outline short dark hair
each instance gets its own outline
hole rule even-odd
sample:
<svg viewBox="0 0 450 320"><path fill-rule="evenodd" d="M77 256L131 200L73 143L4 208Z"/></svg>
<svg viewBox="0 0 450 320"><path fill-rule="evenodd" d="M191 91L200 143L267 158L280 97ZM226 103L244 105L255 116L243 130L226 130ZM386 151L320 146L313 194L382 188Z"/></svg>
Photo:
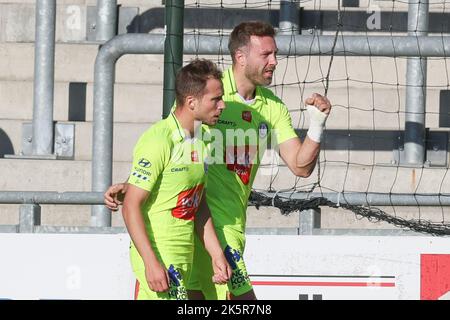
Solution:
<svg viewBox="0 0 450 320"><path fill-rule="evenodd" d="M221 81L222 73L215 63L206 59L195 59L179 70L176 76L175 86L177 106L183 105L187 96L191 95L197 97L201 97L206 86L208 79L216 79Z"/></svg>
<svg viewBox="0 0 450 320"><path fill-rule="evenodd" d="M234 64L235 60L235 54L238 49L249 44L251 36L266 36L275 37L275 31L273 27L268 23L261 21L248 21L241 23L235 27L230 35L229 39L228 48L232 58Z"/></svg>

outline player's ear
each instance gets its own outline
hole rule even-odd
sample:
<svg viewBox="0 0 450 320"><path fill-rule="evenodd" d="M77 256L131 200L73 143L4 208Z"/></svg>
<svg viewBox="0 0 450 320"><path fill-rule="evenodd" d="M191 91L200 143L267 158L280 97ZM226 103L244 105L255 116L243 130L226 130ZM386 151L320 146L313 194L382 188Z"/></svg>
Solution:
<svg viewBox="0 0 450 320"><path fill-rule="evenodd" d="M194 110L195 106L196 106L197 100L194 96L187 96L185 100L185 104L189 109Z"/></svg>
<svg viewBox="0 0 450 320"><path fill-rule="evenodd" d="M242 66L245 65L246 56L245 52L241 49L237 49L235 55L235 59L238 64Z"/></svg>

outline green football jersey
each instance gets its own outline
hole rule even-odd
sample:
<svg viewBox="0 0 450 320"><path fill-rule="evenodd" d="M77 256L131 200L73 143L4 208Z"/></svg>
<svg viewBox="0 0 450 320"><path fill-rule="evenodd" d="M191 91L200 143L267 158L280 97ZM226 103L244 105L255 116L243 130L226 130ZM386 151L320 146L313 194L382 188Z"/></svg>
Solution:
<svg viewBox="0 0 450 320"><path fill-rule="evenodd" d="M207 200L215 226L219 228L226 226L245 232L247 202L260 162L269 142L275 141L279 144L297 136L292 126L291 117L284 103L268 89L260 86L257 87L254 101L250 103L245 103L238 93L232 69L228 68L223 75L224 94L223 99L226 105L217 124L209 129L212 138L206 137L206 141L211 139L211 158L213 162L209 167L208 180ZM220 140L216 138L221 135ZM224 160L219 163L220 158ZM220 135L216 130L220 130Z"/></svg>
<svg viewBox="0 0 450 320"><path fill-rule="evenodd" d="M168 261L172 263L192 263L194 226L195 215L199 206L206 180L207 165L203 160L206 153L206 147L202 140L187 137L175 116L172 112L169 117L156 123L142 135L135 146L131 173L129 177L128 183L150 192L149 197L141 208L144 218L147 233L155 252L163 262Z"/></svg>

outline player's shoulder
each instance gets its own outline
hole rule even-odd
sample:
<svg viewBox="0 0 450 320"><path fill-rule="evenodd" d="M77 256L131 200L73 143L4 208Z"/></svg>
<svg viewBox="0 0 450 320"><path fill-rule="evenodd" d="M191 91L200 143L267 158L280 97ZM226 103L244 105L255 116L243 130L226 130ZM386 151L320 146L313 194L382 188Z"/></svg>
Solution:
<svg viewBox="0 0 450 320"><path fill-rule="evenodd" d="M281 107L285 107L285 105L283 101L269 88L260 86L262 87L259 87L260 93L265 99L266 103L270 106L277 107L277 108Z"/></svg>
<svg viewBox="0 0 450 320"><path fill-rule="evenodd" d="M140 143L154 142L160 144L167 142L171 143L173 139L172 140L173 133L174 135L173 129L168 122L168 118L157 122L149 127L141 136L139 140Z"/></svg>

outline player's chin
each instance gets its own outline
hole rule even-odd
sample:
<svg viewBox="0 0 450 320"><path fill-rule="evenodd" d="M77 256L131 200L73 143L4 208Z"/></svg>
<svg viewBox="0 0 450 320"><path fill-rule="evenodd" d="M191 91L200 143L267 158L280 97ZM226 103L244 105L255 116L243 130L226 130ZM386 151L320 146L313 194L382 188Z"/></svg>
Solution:
<svg viewBox="0 0 450 320"><path fill-rule="evenodd" d="M203 122L206 123L208 125L212 126L216 125L219 119L220 118L215 116Z"/></svg>
<svg viewBox="0 0 450 320"><path fill-rule="evenodd" d="M271 76L265 76L262 78L261 85L265 85L266 86L271 84L272 82L273 77Z"/></svg>

